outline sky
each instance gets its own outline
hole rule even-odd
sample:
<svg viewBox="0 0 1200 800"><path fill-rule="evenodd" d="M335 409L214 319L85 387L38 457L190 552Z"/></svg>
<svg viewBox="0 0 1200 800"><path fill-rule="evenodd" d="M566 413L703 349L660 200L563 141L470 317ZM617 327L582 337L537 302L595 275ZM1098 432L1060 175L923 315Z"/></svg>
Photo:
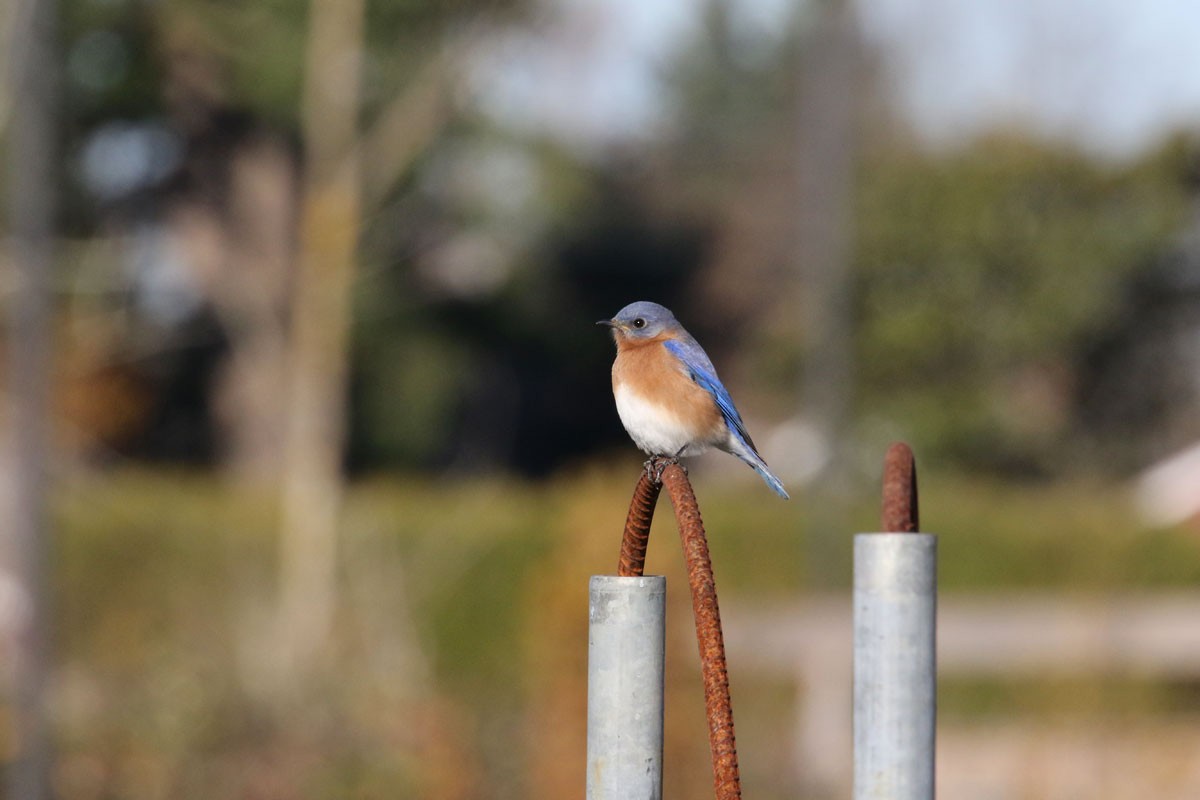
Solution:
<svg viewBox="0 0 1200 800"><path fill-rule="evenodd" d="M898 105L920 133L931 142L949 142L990 127L1019 125L1052 137L1071 140L1104 155L1126 157L1154 144L1166 133L1184 126L1200 129L1200 3L1183 0L859 0L861 16L867 39L878 44L887 64L887 84Z"/></svg>
<svg viewBox="0 0 1200 800"><path fill-rule="evenodd" d="M1200 129L1200 2L1191 0L868 0L856 0L864 37L877 53L885 88L899 114L932 146L950 146L995 127L1023 128L1042 136L1073 142L1101 156L1131 158L1173 130L1188 126ZM547 0L536 24L501 38L481 61L476 88L486 109L504 123L525 131L543 130L582 149L653 134L671 119L671 99L662 79L663 67L699 32L699 3L690 0ZM784 0L728 0L736 29L748 44L771 47L797 16L812 12L809 4Z"/></svg>

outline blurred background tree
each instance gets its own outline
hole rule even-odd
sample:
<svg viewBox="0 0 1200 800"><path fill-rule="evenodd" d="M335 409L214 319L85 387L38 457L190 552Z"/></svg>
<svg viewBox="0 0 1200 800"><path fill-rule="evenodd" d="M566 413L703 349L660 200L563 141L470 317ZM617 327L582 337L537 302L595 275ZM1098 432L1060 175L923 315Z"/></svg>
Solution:
<svg viewBox="0 0 1200 800"><path fill-rule="evenodd" d="M1135 277L1153 261L1185 221L1189 200L1185 176L1189 145L1179 139L1134 165L1101 165L1075 154L1023 139L997 135L953 156L933 159L922 155L872 154L859 193L861 231L857 259L859 342L864 413L878 416L900 414L913 422L912 435L930 451L977 468L1036 475L1080 468L1088 435L1109 439L1103 429L1088 430L1076 410L1089 399L1079 390L1085 343L1116 316ZM1137 445L1110 439L1110 450Z"/></svg>
<svg viewBox="0 0 1200 800"><path fill-rule="evenodd" d="M825 120L830 112L801 110L806 58L825 67L805 38L825 41L813 13L782 27L747 21L747 11L715 2L660 72L667 105L655 130L599 147L517 127L488 110L493 71L514 72L525 30L587 37L586 19L575 32L511 4L368 4L361 52L348 56L363 84L350 157L362 160L362 219L355 277L347 464L358 469L398 466L541 473L622 436L607 410L583 399L603 390L605 345L576 320L609 314L631 296L655 296L693 318L699 335L720 330L733 371L755 369L763 408L785 418L812 355L790 309L820 292L794 265L828 223L797 233L806 197L827 197L799 161L797 120ZM307 5L289 2L240 8L190 1L159 10L137 4L67 5L69 231L77 244L66 277L73 328L72 374L113 401L64 399L78 447L88 454L223 463L239 474L269 476L278 470L285 428L280 403L299 241L305 157L300 116ZM1087 331L1104 328L1125 288L1186 221L1186 138L1135 160L1101 161L1064 145L1012 131L946 152L926 150L883 98L879 62L867 58L859 71L863 99L850 118L861 136L846 201L855 221L836 261L852 265L853 285L846 298L849 348L833 360L851 362L859 400L847 405L859 420L876 418L872 396L888 383L870 363L886 362L898 380L915 368L888 348L924 348L923 380L906 380L902 413L888 415L920 443L970 463L1046 468L1048 459L1031 453L988 454L979 429L1013 444L1042 434L984 408L983 394L1054 375L1068 396ZM1066 453L1087 434L1061 408L1052 450ZM970 363L967 373L942 369L954 359ZM974 335L988 326L993 343Z"/></svg>

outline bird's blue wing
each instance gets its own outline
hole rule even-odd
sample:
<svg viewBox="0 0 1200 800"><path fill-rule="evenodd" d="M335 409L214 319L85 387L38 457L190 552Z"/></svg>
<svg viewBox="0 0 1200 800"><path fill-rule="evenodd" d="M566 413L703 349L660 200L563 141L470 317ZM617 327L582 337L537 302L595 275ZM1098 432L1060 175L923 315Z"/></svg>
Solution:
<svg viewBox="0 0 1200 800"><path fill-rule="evenodd" d="M664 341L664 346L680 361L693 381L711 395L716 403L730 432L737 441L728 451L745 462L759 474L771 489L784 499L788 499L788 495L779 478L772 473L757 451L728 392L717 377L715 368L699 344L689 337Z"/></svg>
<svg viewBox="0 0 1200 800"><path fill-rule="evenodd" d="M664 346L684 365L693 381L712 395L729 429L752 451L756 450L730 395L716 375L715 368L701 347L692 339L665 340Z"/></svg>

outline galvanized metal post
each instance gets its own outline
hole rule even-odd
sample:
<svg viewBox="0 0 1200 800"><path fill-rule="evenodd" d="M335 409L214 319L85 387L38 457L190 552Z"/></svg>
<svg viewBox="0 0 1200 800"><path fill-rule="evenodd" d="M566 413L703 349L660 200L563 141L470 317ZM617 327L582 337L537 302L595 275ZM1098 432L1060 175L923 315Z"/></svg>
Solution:
<svg viewBox="0 0 1200 800"><path fill-rule="evenodd" d="M591 576L589 587L589 638L586 800L660 800L662 795L663 693L665 630L665 576L620 577L616 576Z"/></svg>
<svg viewBox="0 0 1200 800"><path fill-rule="evenodd" d="M865 533L855 536L854 561L854 800L930 800L934 799L936 691L936 535L918 533Z"/></svg>

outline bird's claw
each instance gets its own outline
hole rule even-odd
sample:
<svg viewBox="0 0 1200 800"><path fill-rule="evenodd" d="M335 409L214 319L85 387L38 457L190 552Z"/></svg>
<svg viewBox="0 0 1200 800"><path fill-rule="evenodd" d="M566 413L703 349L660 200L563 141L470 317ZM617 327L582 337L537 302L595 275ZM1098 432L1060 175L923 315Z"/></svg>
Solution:
<svg viewBox="0 0 1200 800"><path fill-rule="evenodd" d="M668 466L675 465L679 465L686 472L686 468L681 465L679 460L679 456L663 456L653 456L644 463L644 467L647 477L656 484L661 483L662 474Z"/></svg>

